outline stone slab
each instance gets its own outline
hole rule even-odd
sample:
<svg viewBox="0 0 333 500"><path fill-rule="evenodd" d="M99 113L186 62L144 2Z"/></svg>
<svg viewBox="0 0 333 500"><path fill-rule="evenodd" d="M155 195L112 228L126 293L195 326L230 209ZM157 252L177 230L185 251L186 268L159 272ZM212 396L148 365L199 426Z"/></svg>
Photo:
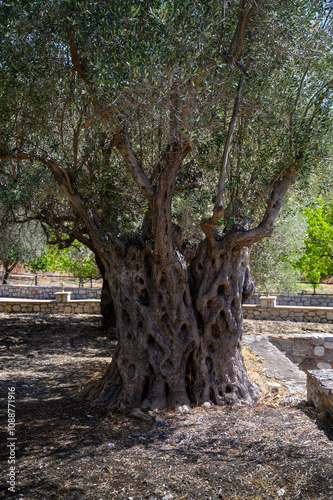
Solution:
<svg viewBox="0 0 333 500"><path fill-rule="evenodd" d="M269 341L269 337L265 335L245 335L243 338L243 344L259 357L263 364L263 368L267 376L276 378L284 383L291 393L299 393L306 394L306 375L293 363L276 347Z"/></svg>

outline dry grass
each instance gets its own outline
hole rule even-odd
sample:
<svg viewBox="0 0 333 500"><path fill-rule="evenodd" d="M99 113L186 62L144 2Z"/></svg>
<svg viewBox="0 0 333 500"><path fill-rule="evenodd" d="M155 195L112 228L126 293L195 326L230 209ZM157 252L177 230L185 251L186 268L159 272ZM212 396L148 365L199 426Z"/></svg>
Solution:
<svg viewBox="0 0 333 500"><path fill-rule="evenodd" d="M251 352L247 347L243 347L242 352L247 372L252 383L256 384L259 388L261 393L260 399L260 403L270 405L278 406L280 398L287 396L289 392L285 385L281 382L267 377L263 370L263 364L254 353Z"/></svg>

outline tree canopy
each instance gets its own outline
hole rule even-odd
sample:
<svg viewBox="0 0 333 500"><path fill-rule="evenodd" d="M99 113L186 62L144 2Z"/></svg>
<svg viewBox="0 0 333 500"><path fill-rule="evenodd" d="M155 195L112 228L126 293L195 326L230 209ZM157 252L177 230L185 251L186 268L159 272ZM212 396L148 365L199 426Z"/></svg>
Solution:
<svg viewBox="0 0 333 500"><path fill-rule="evenodd" d="M243 0L210 1L118 0L111 2L33 0L25 2L7 2L1 8L0 162L2 191L9 191L22 175L41 192L53 179L70 204L74 217L62 218L61 231L80 234L101 263L110 286L115 309L119 342L117 352L105 376L89 392L91 398L115 407L125 404L151 408L211 400L217 404L255 401L258 391L247 378L241 354L242 302L254 292L249 265L250 246L271 235L288 190L297 178L309 178L312 167L324 161L331 149L332 95L333 69L331 47L332 9L328 3L309 0L285 1ZM37 184L29 176L37 169Z"/></svg>

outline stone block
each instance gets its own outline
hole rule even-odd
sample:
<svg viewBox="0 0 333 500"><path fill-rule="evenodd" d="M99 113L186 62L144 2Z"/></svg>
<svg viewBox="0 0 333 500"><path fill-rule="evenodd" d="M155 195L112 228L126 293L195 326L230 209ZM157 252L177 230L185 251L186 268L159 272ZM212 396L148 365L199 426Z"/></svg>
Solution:
<svg viewBox="0 0 333 500"><path fill-rule="evenodd" d="M15 312L21 312L21 305L17 304L16 304L12 306L12 310Z"/></svg>
<svg viewBox="0 0 333 500"><path fill-rule="evenodd" d="M333 349L333 342L327 341L324 342L324 347L327 349Z"/></svg>
<svg viewBox="0 0 333 500"><path fill-rule="evenodd" d="M307 341L295 340L293 346L293 355L304 357L309 355L311 352L311 346Z"/></svg>
<svg viewBox="0 0 333 500"><path fill-rule="evenodd" d="M317 346L319 345L323 345L324 343L324 338L314 338L313 341L313 345Z"/></svg>
<svg viewBox="0 0 333 500"><path fill-rule="evenodd" d="M308 372L307 381L307 397L308 401L313 403L318 410L326 412L333 418L333 369L328 369L326 370L313 370Z"/></svg>
<svg viewBox="0 0 333 500"><path fill-rule="evenodd" d="M317 368L317 361L313 358L306 358L302 360L299 365L299 368L303 370L313 370Z"/></svg>
<svg viewBox="0 0 333 500"><path fill-rule="evenodd" d="M331 369L332 368L332 364L331 363L323 362L319 362L317 365L318 369L323 370Z"/></svg>
<svg viewBox="0 0 333 500"><path fill-rule="evenodd" d="M333 361L333 349L328 349L330 350L327 350L323 357L323 361L326 362L332 363Z"/></svg>
<svg viewBox="0 0 333 500"><path fill-rule="evenodd" d="M293 343L294 342L290 339L285 339L281 338L279 339L273 339L276 341L281 345L282 350L286 350L291 348Z"/></svg>
<svg viewBox="0 0 333 500"><path fill-rule="evenodd" d="M55 299L55 301L59 303L68 302L70 301L71 292L56 292L54 293Z"/></svg>
<svg viewBox="0 0 333 500"><path fill-rule="evenodd" d="M279 310L279 315L283 318L285 318L289 316L290 313L291 312L285 309L281 310ZM277 312L276 310L275 314Z"/></svg>
<svg viewBox="0 0 333 500"><path fill-rule="evenodd" d="M276 296L260 296L260 303L261 307L266 308L272 308L276 307Z"/></svg>
<svg viewBox="0 0 333 500"><path fill-rule="evenodd" d="M326 314L326 318L329 320L333 320L333 310L332 312L328 311Z"/></svg>
<svg viewBox="0 0 333 500"><path fill-rule="evenodd" d="M324 346L317 346L314 348L314 352L315 356L323 356L325 352L325 350Z"/></svg>

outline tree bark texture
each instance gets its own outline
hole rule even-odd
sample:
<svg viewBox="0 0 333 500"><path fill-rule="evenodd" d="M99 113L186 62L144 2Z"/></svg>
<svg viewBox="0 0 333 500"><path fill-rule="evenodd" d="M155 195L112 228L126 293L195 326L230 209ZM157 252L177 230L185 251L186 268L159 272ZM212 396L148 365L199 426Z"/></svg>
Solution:
<svg viewBox="0 0 333 500"><path fill-rule="evenodd" d="M206 240L199 246L194 257L189 255L188 250L181 237L174 232L173 256L168 255L167 262L156 253L152 240L141 245L120 243L101 255L112 293L116 316L118 345L110 366L102 378L85 389L84 394L96 403L104 404L112 408L118 408L123 405L151 409L209 402L220 405L244 402L252 404L258 398L258 391L249 381L242 358L242 300L253 292L253 284L249 272L249 249L245 247L236 248L222 239Z"/></svg>
<svg viewBox="0 0 333 500"><path fill-rule="evenodd" d="M109 284L105 274L105 268L99 256L95 254L95 260L101 274L102 280L102 288L100 305L100 309L102 317L102 329L108 331L114 328L116 324L115 311L111 292Z"/></svg>

